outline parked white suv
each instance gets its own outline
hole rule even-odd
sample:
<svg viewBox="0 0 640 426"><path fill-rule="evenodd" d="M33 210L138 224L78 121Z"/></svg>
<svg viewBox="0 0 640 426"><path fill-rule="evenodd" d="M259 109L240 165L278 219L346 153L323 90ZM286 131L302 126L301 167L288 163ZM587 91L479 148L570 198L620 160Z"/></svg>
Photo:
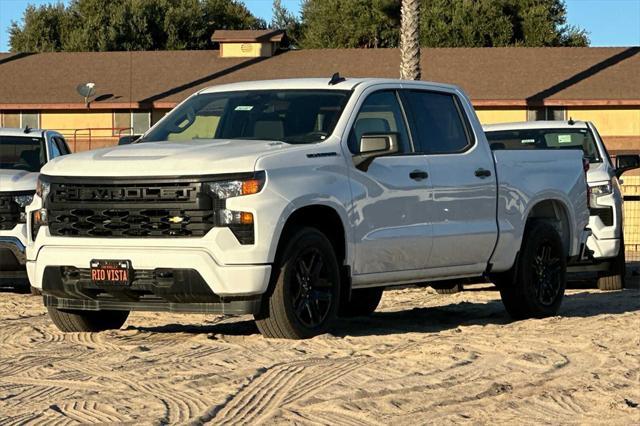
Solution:
<svg viewBox="0 0 640 426"><path fill-rule="evenodd" d="M26 219L25 207L30 204L35 193L37 178L41 168L47 161L61 155L68 154L69 150L63 137L57 132L27 128L21 129L0 128L0 284L19 285L27 285L25 265L26 261L25 248L27 244Z"/></svg>
<svg viewBox="0 0 640 426"><path fill-rule="evenodd" d="M590 210L591 214L589 224L592 234L587 243L588 248L593 252L589 261L570 266L570 271L582 272L586 271L597 272L597 287L604 290L622 289L624 285L625 267L625 258L623 224L623 198L620 186L619 178L626 171L640 167L640 155L618 155L614 165L595 126L591 122L571 121L537 121L488 125L484 126L487 138L494 149L514 149L527 150L542 149L569 150L573 149L582 150L589 163L587 178L590 191Z"/></svg>
<svg viewBox="0 0 640 426"><path fill-rule="evenodd" d="M204 89L183 102L133 144L71 155L51 162L43 169L34 203L29 207L31 228L27 267L32 284L41 289L52 320L63 331L93 331L121 327L131 310L253 314L260 331L267 337L304 338L324 332L339 312L343 315L372 314L386 286L428 282L435 286L448 286L451 279L491 274L500 287L506 309L515 318L555 315L563 298L567 260L581 256L588 234L587 190L581 151L547 152L491 151L468 97L456 86L399 80L345 79L335 76L331 79L301 79L239 83Z"/></svg>

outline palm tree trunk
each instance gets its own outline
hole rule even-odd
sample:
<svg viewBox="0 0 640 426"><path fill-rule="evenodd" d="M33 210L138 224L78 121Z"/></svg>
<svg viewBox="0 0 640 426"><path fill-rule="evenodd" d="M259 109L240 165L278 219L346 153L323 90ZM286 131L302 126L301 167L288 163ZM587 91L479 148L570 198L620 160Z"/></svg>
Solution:
<svg viewBox="0 0 640 426"><path fill-rule="evenodd" d="M419 26L419 18L420 0L402 0L401 15L401 23L400 46L401 58L400 75L402 79L413 80L420 80L421 76L420 59Z"/></svg>

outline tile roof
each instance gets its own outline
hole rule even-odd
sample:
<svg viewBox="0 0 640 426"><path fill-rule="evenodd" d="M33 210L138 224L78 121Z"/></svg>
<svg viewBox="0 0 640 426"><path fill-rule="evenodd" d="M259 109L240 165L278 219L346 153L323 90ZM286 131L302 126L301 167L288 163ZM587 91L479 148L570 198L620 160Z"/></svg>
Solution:
<svg viewBox="0 0 640 426"><path fill-rule="evenodd" d="M347 77L373 77L398 78L399 54L398 49L327 49L323 50L295 50L283 52L270 58L220 58L217 51L80 52L76 53L0 54L0 108L12 109L84 108L83 100L74 90L78 84L90 81L96 83L98 97L91 108L125 108L142 106L171 107L199 89L217 84L241 81L301 77L329 77L336 71ZM544 102L548 104L587 103L640 105L640 47L622 48L462 48L422 50L422 79L460 85L477 105L524 105Z"/></svg>

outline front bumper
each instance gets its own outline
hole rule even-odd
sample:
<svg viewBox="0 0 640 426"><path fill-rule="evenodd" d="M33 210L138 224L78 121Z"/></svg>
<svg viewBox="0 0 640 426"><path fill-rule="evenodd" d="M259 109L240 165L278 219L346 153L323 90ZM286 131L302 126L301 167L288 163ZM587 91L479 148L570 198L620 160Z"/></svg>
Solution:
<svg viewBox="0 0 640 426"><path fill-rule="evenodd" d="M153 271L159 268L165 269L188 270L196 271L213 293L221 297L233 297L259 295L266 292L271 274L271 265L219 265L208 251L202 248L193 248L162 246L137 247L123 246L106 247L102 246L42 246L38 252L35 259L29 259L27 263L27 272L33 286L39 289L45 288L45 281L50 277L44 273L50 267L73 267L79 269L89 268L91 261L95 259L118 259L131 261L132 268L137 271Z"/></svg>
<svg viewBox="0 0 640 426"><path fill-rule="evenodd" d="M63 267L49 266L45 268L42 288L45 306L63 309L94 310L125 310L186 312L227 314L253 314L258 312L261 300L260 295L228 297L217 296L197 271L188 269L159 268L154 270L136 270L132 272L133 279L129 286L107 285L95 285L90 279L90 272L88 268Z"/></svg>
<svg viewBox="0 0 640 426"><path fill-rule="evenodd" d="M9 271L24 270L26 262L26 243L26 235L24 235L24 225L17 225L13 230L0 232L0 271L4 272Z"/></svg>

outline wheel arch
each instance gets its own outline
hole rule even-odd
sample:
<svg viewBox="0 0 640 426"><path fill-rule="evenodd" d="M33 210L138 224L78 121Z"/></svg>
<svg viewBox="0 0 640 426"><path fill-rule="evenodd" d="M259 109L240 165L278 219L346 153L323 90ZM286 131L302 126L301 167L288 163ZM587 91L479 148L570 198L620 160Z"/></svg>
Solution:
<svg viewBox="0 0 640 426"><path fill-rule="evenodd" d="M536 202L529 210L525 222L525 233L532 221L541 221L546 222L553 226L559 234L562 240L564 249L567 256L571 255L573 241L572 228L572 223L568 207L562 200L551 198Z"/></svg>

